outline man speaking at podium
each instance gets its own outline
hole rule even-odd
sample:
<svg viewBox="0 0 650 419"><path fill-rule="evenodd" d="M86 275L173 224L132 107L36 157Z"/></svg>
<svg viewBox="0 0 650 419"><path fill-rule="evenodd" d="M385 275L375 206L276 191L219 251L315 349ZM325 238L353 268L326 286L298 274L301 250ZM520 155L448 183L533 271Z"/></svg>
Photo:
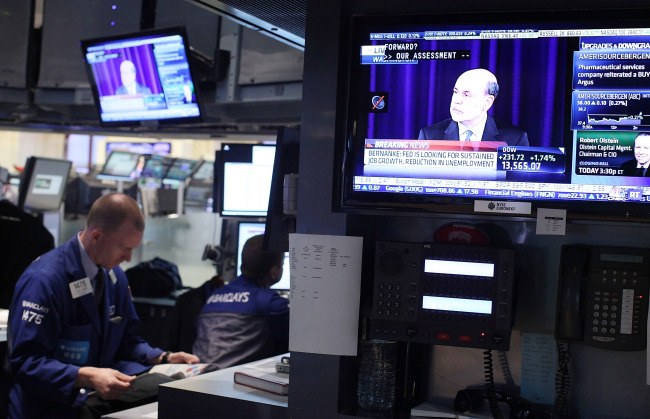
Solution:
<svg viewBox="0 0 650 419"><path fill-rule="evenodd" d="M463 72L458 78L454 87L450 108L451 118L421 129L419 135L419 140L490 141L504 142L509 145L516 146L528 146L529 142L526 132L502 121L497 120L487 114L499 92L499 88L496 77L489 70L478 68Z"/></svg>

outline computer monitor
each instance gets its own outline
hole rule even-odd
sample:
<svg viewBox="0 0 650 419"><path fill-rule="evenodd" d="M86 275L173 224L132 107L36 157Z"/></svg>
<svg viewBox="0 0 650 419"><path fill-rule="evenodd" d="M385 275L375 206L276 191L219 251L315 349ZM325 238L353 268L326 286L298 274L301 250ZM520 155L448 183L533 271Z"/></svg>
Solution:
<svg viewBox="0 0 650 419"><path fill-rule="evenodd" d="M184 181L191 176L198 162L197 160L179 158L175 158L173 162L165 175L165 179L173 180Z"/></svg>
<svg viewBox="0 0 650 419"><path fill-rule="evenodd" d="M265 228L265 223L261 222L240 222L238 225L237 248L237 257L236 261L237 269L237 275L241 275L241 256L244 245L247 240L252 237L260 234L264 234ZM289 253L285 251L285 257L283 265L283 274L281 280L275 284L270 288L278 290L290 290L290 276Z"/></svg>
<svg viewBox="0 0 650 419"><path fill-rule="evenodd" d="M144 155L146 154L167 155L171 152L171 142L106 142L106 151L108 155L115 150L121 150Z"/></svg>
<svg viewBox="0 0 650 419"><path fill-rule="evenodd" d="M21 209L29 210L37 212L58 211L62 202L65 190L72 165L72 161L31 156L27 159L25 165L21 178L19 190L18 205Z"/></svg>
<svg viewBox="0 0 650 419"><path fill-rule="evenodd" d="M275 146L263 144L223 143L220 155L221 162L220 167L220 216L251 217L263 217L267 214L273 168L275 152Z"/></svg>
<svg viewBox="0 0 650 419"><path fill-rule="evenodd" d="M101 179L123 181L131 181L137 177L137 167L142 155L126 151L116 150L111 152L104 165L101 171L97 174L97 178Z"/></svg>
<svg viewBox="0 0 650 419"><path fill-rule="evenodd" d="M131 125L154 126L158 124L182 123L186 124L202 121L202 114L189 58L189 43L183 27L177 27L80 41L87 72L101 123L105 126L127 126Z"/></svg>
<svg viewBox="0 0 650 419"><path fill-rule="evenodd" d="M208 210L212 212L213 208L213 197L214 179L213 174L214 162L212 161L201 160L197 165L185 189L185 205L191 207L200 207L203 211Z"/></svg>
<svg viewBox="0 0 650 419"><path fill-rule="evenodd" d="M146 162L145 160L144 166L140 174L140 177L143 178L164 179L166 175L173 163L174 159L166 156L152 155L146 157Z"/></svg>
<svg viewBox="0 0 650 419"><path fill-rule="evenodd" d="M213 179L214 165L214 161L201 160L196 167L194 172L192 175L192 180L208 181Z"/></svg>

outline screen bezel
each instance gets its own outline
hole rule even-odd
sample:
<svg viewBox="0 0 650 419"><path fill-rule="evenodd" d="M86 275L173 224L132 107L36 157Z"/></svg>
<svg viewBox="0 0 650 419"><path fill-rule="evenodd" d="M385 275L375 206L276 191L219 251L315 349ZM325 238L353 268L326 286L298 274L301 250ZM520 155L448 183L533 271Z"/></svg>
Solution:
<svg viewBox="0 0 650 419"><path fill-rule="evenodd" d="M137 126L154 127L158 125L182 124L193 124L202 122L204 117L204 111L199 89L197 77L191 61L191 53L185 27L180 26L166 28L154 29L132 33L89 39L80 41L82 56L94 101L96 113L101 126L106 127L133 127ZM183 46L196 104L198 111L198 115L192 116L176 116L165 118L103 120L100 102L101 96L98 87L100 81L96 79L92 66L86 59L88 49L102 44L146 38L158 38L168 36L181 36ZM158 66L156 66L156 73L159 77Z"/></svg>
<svg viewBox="0 0 650 419"><path fill-rule="evenodd" d="M555 208L567 210L567 218L632 221L648 221L650 203L624 202L564 201L557 200L531 199L474 198L442 195L430 196L386 193L380 192L364 193L352 189L357 152L355 148L365 134L360 132L360 118L359 105L365 88L359 54L360 46L369 42L362 37L372 27L385 26L388 33L390 27L415 25L440 27L459 24L480 25L519 23L540 23L557 22L568 27L586 24L608 27L626 27L632 23L639 27L650 27L641 17L650 14L650 9L640 9L635 12L627 10L619 15L620 19L612 19L612 11L584 10L578 18L573 12L546 11L466 13L377 16L358 15L352 17L350 40L341 52L343 75L339 80L339 95L336 150L333 211L367 214L394 214L409 213L420 215L435 213L473 214L492 215L487 213L475 211L474 204L478 200L501 202L519 202L530 203L530 213L498 214L520 217L535 217L538 208ZM568 145L571 139L570 114L571 81L569 76L564 91L566 108L563 131L564 147ZM570 172L573 150L570 146L567 150L567 161L566 170ZM572 62L566 62L568 67L572 67Z"/></svg>

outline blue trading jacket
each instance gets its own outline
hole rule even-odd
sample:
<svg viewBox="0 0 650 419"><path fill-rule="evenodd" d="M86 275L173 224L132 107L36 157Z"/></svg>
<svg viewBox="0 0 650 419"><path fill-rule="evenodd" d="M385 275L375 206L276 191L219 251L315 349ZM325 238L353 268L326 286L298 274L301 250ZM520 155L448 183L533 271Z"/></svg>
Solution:
<svg viewBox="0 0 650 419"><path fill-rule="evenodd" d="M79 368L83 366L109 367L130 375L147 371L146 361L161 354L162 350L152 347L134 333L139 323L128 287L128 281L121 268L116 267L106 273L103 314L100 318L92 293L78 290L90 284L82 266L78 239L76 234L72 239L33 262L25 271L17 283L10 309L9 343L11 376L13 384L10 394L10 418L76 418L78 408L92 390L73 387Z"/></svg>

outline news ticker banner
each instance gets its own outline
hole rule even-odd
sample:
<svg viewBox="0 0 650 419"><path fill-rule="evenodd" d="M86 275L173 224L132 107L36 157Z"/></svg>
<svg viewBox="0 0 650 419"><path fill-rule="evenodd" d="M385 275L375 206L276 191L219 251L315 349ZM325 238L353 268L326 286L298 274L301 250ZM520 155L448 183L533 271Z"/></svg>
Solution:
<svg viewBox="0 0 650 419"><path fill-rule="evenodd" d="M564 152L561 148L541 147L522 147L508 146L501 142L475 142L424 140L399 140L367 139L365 143L363 176L413 178L466 179L483 180L504 180L507 172L517 172L543 175L547 173L564 173L566 165Z"/></svg>
<svg viewBox="0 0 650 419"><path fill-rule="evenodd" d="M523 182L499 182L498 186L495 182L481 180L423 179L382 178L357 176L354 179L354 190L364 192L375 192L440 196L463 198L554 200L608 202L615 201L650 202L650 187L595 184L584 185Z"/></svg>
<svg viewBox="0 0 650 419"><path fill-rule="evenodd" d="M629 36L650 35L650 28L629 28L599 29L555 29L551 30L541 29L521 29L512 28L508 29L488 29L466 30L453 30L439 31L435 30L423 31L399 32L384 32L370 33L369 39L375 41L426 40L457 39L506 39L529 38L554 37L576 37L613 36Z"/></svg>
<svg viewBox="0 0 650 419"><path fill-rule="evenodd" d="M354 177L354 191L401 193L513 199L548 199L605 201L620 200L646 202L650 199L650 187L645 184L645 178L633 179L622 173L622 164L634 157L634 132L578 132L575 141L575 175L590 176L593 182L573 183L558 183L550 179L555 175L564 173L566 166L566 156L562 148L508 146L498 142L469 142L455 141L367 139L365 144L363 173ZM509 181L505 173L523 173L528 175L526 182ZM619 180L614 177L626 177Z"/></svg>

